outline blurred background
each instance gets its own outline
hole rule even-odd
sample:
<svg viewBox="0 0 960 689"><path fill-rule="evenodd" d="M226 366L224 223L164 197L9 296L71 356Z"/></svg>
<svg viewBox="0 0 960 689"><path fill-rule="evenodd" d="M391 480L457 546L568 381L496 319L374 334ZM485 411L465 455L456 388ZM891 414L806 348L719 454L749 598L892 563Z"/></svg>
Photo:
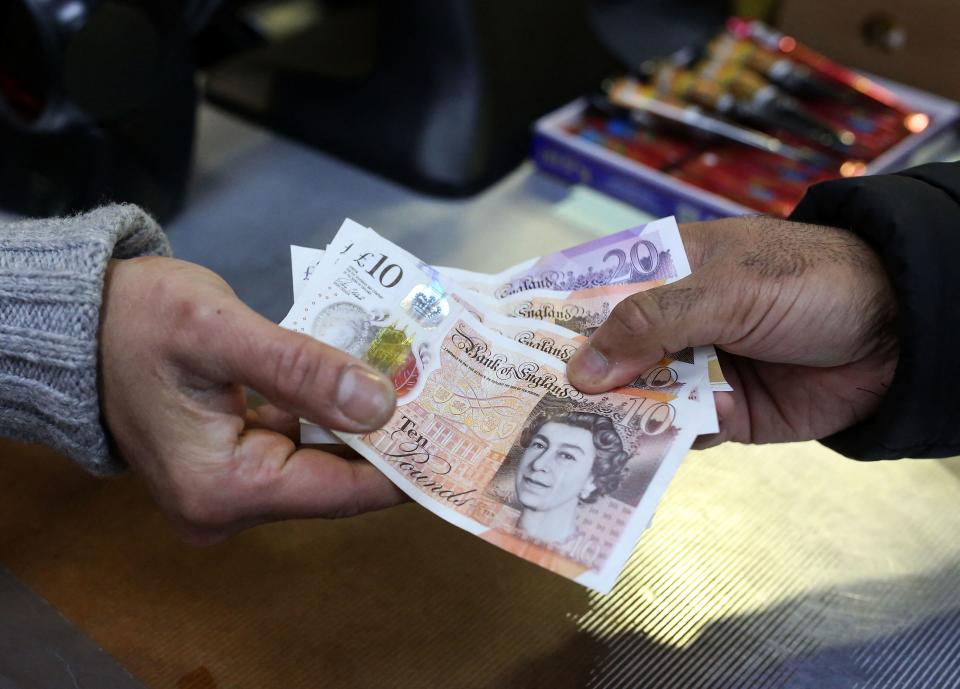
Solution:
<svg viewBox="0 0 960 689"><path fill-rule="evenodd" d="M549 4L500 0L178 0L2 0L0 10L0 208L25 215L57 215L116 200L137 202L165 221L183 207L193 170L198 107L202 102L416 190L439 196L461 197L479 192L511 171L529 154L534 121L575 97L602 94L604 79L623 74L641 75L649 83L664 71L650 61L669 62L729 91L732 85L703 67L729 15L759 19L841 63L947 96L960 95L956 80L940 66L960 57L948 30L960 20L960 7L948 0L903 3L895 0L815 2L787 0L566 0ZM686 94L660 89L658 100L684 100L709 116L750 131L764 128L765 122ZM770 183L763 193L786 197L772 209L782 214L795 197ZM690 157L684 142L711 127L708 121L683 134L677 155ZM783 138L773 122L776 140L797 145L796 130ZM870 152L850 150L850 159L858 166ZM665 127L647 117L645 130L667 132ZM676 177L693 180L700 173L691 168ZM808 174L805 182L825 175Z"/></svg>

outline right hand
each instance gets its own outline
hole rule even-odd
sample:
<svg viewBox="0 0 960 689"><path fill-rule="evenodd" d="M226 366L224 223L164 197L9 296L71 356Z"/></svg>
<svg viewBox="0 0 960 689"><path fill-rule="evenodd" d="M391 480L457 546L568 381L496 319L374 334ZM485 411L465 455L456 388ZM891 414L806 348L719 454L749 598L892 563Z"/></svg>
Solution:
<svg viewBox="0 0 960 689"><path fill-rule="evenodd" d="M103 416L121 454L145 480L152 494L185 541L201 544L219 541L240 530L267 521L290 518L348 516L397 504L406 498L381 472L364 460L344 458L313 449L302 449L294 442L300 416L333 429L357 433L372 431L389 421L396 403L392 384L363 363L309 337L282 329L246 307L220 277L196 265L164 257L112 261L108 269L100 333L101 404ZM273 404L248 410L244 386L253 388Z"/></svg>
<svg viewBox="0 0 960 689"><path fill-rule="evenodd" d="M698 448L730 440L748 443L783 442L822 438L855 424L875 412L893 376L898 360L898 341L893 327L897 306L891 284L877 255L854 234L843 230L762 217L743 217L681 226L681 234L694 274L675 283L639 293L620 304L567 366L570 381L584 392L599 393L629 382L668 353L692 346L714 344L720 348L722 369L735 391L716 394L720 433L700 438Z"/></svg>

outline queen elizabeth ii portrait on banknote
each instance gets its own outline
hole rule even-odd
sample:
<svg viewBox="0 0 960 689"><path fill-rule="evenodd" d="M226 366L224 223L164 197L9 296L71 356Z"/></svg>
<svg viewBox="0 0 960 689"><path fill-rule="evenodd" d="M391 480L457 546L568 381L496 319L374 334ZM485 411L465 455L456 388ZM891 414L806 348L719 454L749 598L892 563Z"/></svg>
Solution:
<svg viewBox="0 0 960 689"><path fill-rule="evenodd" d="M520 453L514 479L516 500L521 509L516 529L528 538L556 547L569 542L579 536L578 513L581 506L593 502L616 489L620 482L629 456L611 419L596 413L568 411L550 415L540 415L530 419L519 439L519 445L510 454Z"/></svg>

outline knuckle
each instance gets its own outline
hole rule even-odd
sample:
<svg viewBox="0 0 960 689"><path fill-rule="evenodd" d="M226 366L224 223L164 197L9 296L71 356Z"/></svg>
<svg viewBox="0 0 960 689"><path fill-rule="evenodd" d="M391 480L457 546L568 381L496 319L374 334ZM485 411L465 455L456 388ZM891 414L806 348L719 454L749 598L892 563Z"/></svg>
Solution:
<svg viewBox="0 0 960 689"><path fill-rule="evenodd" d="M662 314L656 301L646 293L639 293L619 303L612 311L609 319L621 333L629 337L640 337L649 333L662 319Z"/></svg>
<svg viewBox="0 0 960 689"><path fill-rule="evenodd" d="M321 392L316 389L315 384L319 374L320 362L313 344L307 337L284 338L274 345L274 350L271 356L273 363L272 378L276 395L284 400L300 399L309 391L314 396Z"/></svg>
<svg viewBox="0 0 960 689"><path fill-rule="evenodd" d="M171 324L174 332L189 336L191 340L196 339L203 340L211 336L221 336L222 310L218 304L207 300L199 300L188 294L166 294L159 302L165 305L166 321Z"/></svg>

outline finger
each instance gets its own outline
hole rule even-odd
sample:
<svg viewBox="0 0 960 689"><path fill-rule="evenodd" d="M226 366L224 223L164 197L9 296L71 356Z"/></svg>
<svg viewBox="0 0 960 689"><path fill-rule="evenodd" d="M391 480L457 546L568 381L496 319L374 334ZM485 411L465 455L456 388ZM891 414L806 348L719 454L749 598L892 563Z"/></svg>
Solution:
<svg viewBox="0 0 960 689"><path fill-rule="evenodd" d="M730 423L736 412L735 399L731 393L723 392L713 393L718 420L719 432L710 434L700 435L693 444L693 449L704 450L722 444L730 439Z"/></svg>
<svg viewBox="0 0 960 689"><path fill-rule="evenodd" d="M729 424L735 417L737 410L736 398L734 394L729 392L716 392L714 396L719 425Z"/></svg>
<svg viewBox="0 0 960 689"><path fill-rule="evenodd" d="M250 430L241 437L228 472L199 475L189 485L182 488L172 512L183 540L199 545L219 542L242 530L267 522L300 518L335 518L351 516L392 506L406 501L406 496L372 465L364 460L349 460L312 449L298 449L288 438L266 430Z"/></svg>
<svg viewBox="0 0 960 689"><path fill-rule="evenodd" d="M346 517L395 505L404 500L404 494L368 461L346 459L313 449L297 449L280 436L264 431L253 431L243 437L236 451L237 465L239 469L237 492L249 516L277 519L317 517L332 518Z"/></svg>
<svg viewBox="0 0 960 689"><path fill-rule="evenodd" d="M705 450L719 445L727 441L719 431L718 433L706 434L698 436L691 447L694 450Z"/></svg>
<svg viewBox="0 0 960 689"><path fill-rule="evenodd" d="M307 442L303 440L300 418L272 405L262 405L254 409L247 410L246 425L247 430L258 429L271 430L281 434L302 446L313 448L338 457L350 459L358 459L362 458L353 448L331 435L330 442Z"/></svg>
<svg viewBox="0 0 960 689"><path fill-rule="evenodd" d="M586 393L603 392L631 381L669 354L694 346L718 342L730 318L732 304L724 300L723 281L714 280L709 267L698 273L672 284L637 293L617 305L606 321L568 363L567 374L572 384Z"/></svg>
<svg viewBox="0 0 960 689"><path fill-rule="evenodd" d="M256 390L273 404L294 415L306 418L323 426L350 432L365 432L381 427L392 415L396 403L393 387L387 379L355 358L305 335L283 329L260 316L233 297L222 297L192 303L179 323L181 349L180 354L186 366L202 377L215 382L243 384Z"/></svg>
<svg viewBox="0 0 960 689"><path fill-rule="evenodd" d="M299 440L300 432L300 421L299 417L273 405L263 404L247 411L246 424L247 429L260 428L277 432L289 438L295 442Z"/></svg>

